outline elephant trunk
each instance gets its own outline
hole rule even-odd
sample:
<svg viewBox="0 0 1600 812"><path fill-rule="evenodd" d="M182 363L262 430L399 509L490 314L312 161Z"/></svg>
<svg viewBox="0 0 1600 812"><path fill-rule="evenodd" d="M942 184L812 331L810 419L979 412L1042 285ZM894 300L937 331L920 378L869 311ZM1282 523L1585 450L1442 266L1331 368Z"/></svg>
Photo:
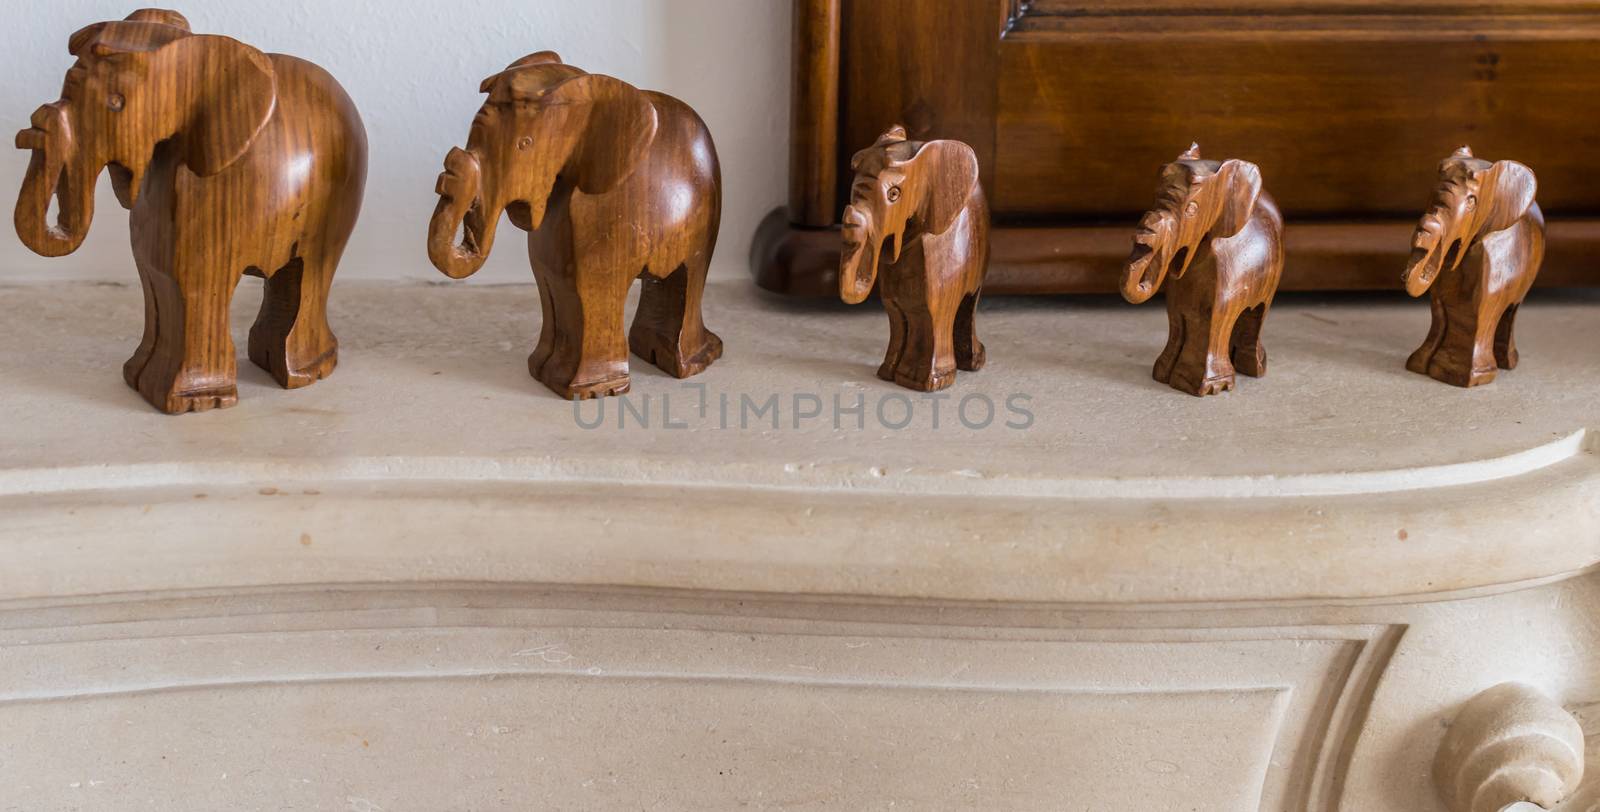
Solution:
<svg viewBox="0 0 1600 812"><path fill-rule="evenodd" d="M446 169L440 176L436 190L440 198L429 224L428 249L430 260L445 275L458 279L472 275L483 266L493 246L501 210L488 204L484 191L481 164L472 153L454 147L445 160ZM462 236L459 242L455 237L459 232Z"/></svg>
<svg viewBox="0 0 1600 812"><path fill-rule="evenodd" d="M841 261L839 281L841 298L848 304L859 304L868 297L876 281L881 242L872 218L863 210L851 204L844 212L842 229L844 246Z"/></svg>
<svg viewBox="0 0 1600 812"><path fill-rule="evenodd" d="M1144 216L1133 239L1133 249L1124 267L1121 292L1127 301L1138 304L1148 301L1159 289L1167 274L1171 259L1169 243L1172 231L1170 219L1159 212L1151 211Z"/></svg>
<svg viewBox="0 0 1600 812"><path fill-rule="evenodd" d="M47 257L63 256L78 249L86 237L94 212L94 180L98 173L80 175L82 162L67 162L74 149L73 135L65 104L59 102L42 106L32 117L33 126L17 133L16 148L31 150L32 154L14 213L14 223L19 237L30 250ZM57 199L59 206L56 222L50 222L49 211L51 199Z"/></svg>
<svg viewBox="0 0 1600 812"><path fill-rule="evenodd" d="M1447 247L1444 235L1444 219L1448 212L1432 211L1423 216L1415 233L1412 252L1402 279L1408 294L1414 297L1420 296L1428 290L1441 272L1452 270L1459 262L1463 247L1461 238L1450 241Z"/></svg>

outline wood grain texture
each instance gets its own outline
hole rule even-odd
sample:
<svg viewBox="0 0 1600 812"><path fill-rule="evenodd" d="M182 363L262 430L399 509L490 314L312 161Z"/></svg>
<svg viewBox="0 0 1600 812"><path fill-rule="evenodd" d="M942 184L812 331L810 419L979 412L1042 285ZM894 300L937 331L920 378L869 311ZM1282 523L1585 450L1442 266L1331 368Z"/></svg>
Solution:
<svg viewBox="0 0 1600 812"><path fill-rule="evenodd" d="M1155 163L1194 139L1226 154L1249 153L1273 183L1287 217L1401 217L1418 206L1417 189L1431 182L1431 169L1440 153L1468 141L1494 153L1518 155L1548 178L1540 197L1554 214L1600 210L1600 192L1586 179L1593 121L1600 120L1600 14L1312 13L1304 2L1295 14L1152 13L1054 16L1033 11L997 47L1001 57L994 206L996 214L1084 219L1137 212L1146 190L1124 167Z"/></svg>
<svg viewBox="0 0 1600 812"><path fill-rule="evenodd" d="M795 224L814 226L832 226L837 215L839 90L840 0L795 0L793 12L793 63L792 76L789 210Z"/></svg>
<svg viewBox="0 0 1600 812"><path fill-rule="evenodd" d="M1135 304L1145 302L1170 278L1166 298L1169 321L1169 338L1153 369L1154 379L1198 397L1232 389L1236 371L1258 378L1266 373L1266 355L1260 335L1283 271L1283 219L1270 195L1263 190L1260 170L1253 164L1235 159L1221 162L1202 160L1198 146L1194 146L1162 169L1157 206L1143 217L1124 271L1122 294Z"/></svg>
<svg viewBox="0 0 1600 812"><path fill-rule="evenodd" d="M979 179L978 160L971 147L956 141L909 142L905 128L896 126L884 132L872 146L856 154L851 163L856 174L849 203L843 215L843 250L839 279L840 298L851 305L863 302L876 284L890 321L890 342L878 377L918 391L936 391L954 384L956 369L975 371L983 367L987 354L975 331L975 314L988 260L988 211ZM887 264L879 258L887 252Z"/></svg>
<svg viewBox="0 0 1600 812"><path fill-rule="evenodd" d="M1586 13L1600 11L1600 3L1593 0L1314 0L1231 0L1224 2L1217 0L1031 0L1027 9L1035 16L1066 15L1120 15L1124 16L1158 14L1210 15L1340 13L1362 13L1400 15L1423 13L1447 15L1495 14L1506 15L1555 12Z"/></svg>
<svg viewBox="0 0 1600 812"><path fill-rule="evenodd" d="M143 9L123 21L94 24L74 34L68 48L78 60L68 72L61 100L40 107L15 143L33 152L15 212L16 230L27 247L47 257L69 254L80 246L92 221L95 182L108 167L120 203L129 210L133 252L145 296L145 329L141 343L123 368L125 381L158 409L171 414L230 406L237 402L235 350L228 331L228 306L242 273L267 278L261 309L249 335L249 358L287 389L305 386L330 374L337 363L337 341L326 320L326 302L333 274L359 212L366 173L366 138L354 105L332 77L308 61L268 54L226 37L191 34L187 21L175 12ZM53 198L60 208L52 223L48 212Z"/></svg>
<svg viewBox="0 0 1600 812"><path fill-rule="evenodd" d="M912 140L954 139L968 144L977 156L986 192L995 167L996 80L1000 56L996 49L1006 17L1001 11L1011 6L1010 0L968 0L941 4L934 14L924 0L846 0L842 10L840 142L851 145L869 144L890 126L903 125ZM839 178L848 179L851 173L840 155Z"/></svg>
<svg viewBox="0 0 1600 812"><path fill-rule="evenodd" d="M1439 180L1430 209L1421 217L1413 242L1413 251L1403 278L1408 293L1415 297L1431 291L1431 327L1423 344L1407 359L1407 368L1453 385L1468 387L1493 382L1497 368L1514 369L1519 359L1514 337L1515 317L1538 272L1545 253L1545 222L1536 199L1538 183L1530 168L1514 161L1490 162L1475 158L1469 147L1463 147L1439 164Z"/></svg>
<svg viewBox="0 0 1600 812"><path fill-rule="evenodd" d="M440 198L427 233L430 260L445 275L458 279L478 271L490 253L502 213L529 235L529 255L539 287L543 316L539 341L527 364L531 375L565 398L589 398L623 393L629 389L629 350L679 379L702 371L722 355L722 342L701 320L701 300L721 216L721 174L711 136L696 112L677 99L567 65L553 52L538 52L515 62L480 85L489 97L473 121L466 149L452 148L436 188ZM625 300L635 278L642 279L642 292L632 329L623 328Z"/></svg>

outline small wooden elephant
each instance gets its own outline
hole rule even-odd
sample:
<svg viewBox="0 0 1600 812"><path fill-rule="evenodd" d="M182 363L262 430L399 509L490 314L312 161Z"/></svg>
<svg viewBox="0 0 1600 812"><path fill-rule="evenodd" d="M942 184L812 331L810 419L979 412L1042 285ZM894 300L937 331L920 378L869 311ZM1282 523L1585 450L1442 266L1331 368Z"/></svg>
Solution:
<svg viewBox="0 0 1600 812"><path fill-rule="evenodd" d="M170 414L230 406L237 402L235 350L229 332L229 303L243 273L266 278L262 307L249 335L249 358L287 388L306 386L330 374L337 361L337 342L326 320L329 286L360 209L366 173L367 138L355 107L338 83L321 68L293 57L266 53L224 36L195 35L177 12L146 9L119 21L94 24L72 35L68 49L78 60L67 72L62 99L39 108L15 143L33 152L14 215L17 234L31 250L49 257L75 252L87 234L93 214L95 183L107 167L119 202L130 211L132 247L145 298L144 338L123 368L125 381L155 407ZM47 214L53 197L60 207L53 223Z"/></svg>
<svg viewBox="0 0 1600 812"><path fill-rule="evenodd" d="M969 145L953 140L910 142L903 127L895 126L851 160L855 175L850 202L843 215L843 246L840 274L841 298L852 305L866 300L876 282L890 321L890 343L877 376L914 390L935 392L953 384L956 370L976 371L985 364L985 348L975 334L975 312L987 268L989 213L979 178L978 158ZM890 258L879 275L880 255L887 247Z"/></svg>
<svg viewBox="0 0 1600 812"><path fill-rule="evenodd" d="M1489 162L1475 158L1469 147L1462 147L1439 165L1439 182L1432 205L1419 222L1410 259L1402 280L1413 298L1431 290L1432 325L1424 342L1407 360L1407 368L1453 385L1469 387L1492 382L1498 368L1513 369L1519 361L1513 334L1516 312L1533 284L1544 254L1545 220L1535 200L1537 181L1531 169L1514 161Z"/></svg>
<svg viewBox="0 0 1600 812"><path fill-rule="evenodd" d="M525 57L481 83L488 98L473 121L465 149L451 149L436 188L440 198L427 232L430 261L447 276L460 279L477 271L489 256L502 212L529 235L529 254L540 292L543 320L538 345L528 360L529 373L564 398L588 398L624 393L630 388L628 350L678 378L699 374L722 355L723 343L702 322L701 301L720 223L721 183L717 156L707 127L689 106L674 98L564 64L548 50ZM632 329L623 331L625 301L635 278L644 280Z"/></svg>
<svg viewBox="0 0 1600 812"><path fill-rule="evenodd" d="M1195 145L1161 170L1157 207L1143 216L1123 275L1122 294L1131 303L1147 302L1170 276L1166 294L1170 336L1152 371L1155 380L1199 397L1232 389L1236 370L1258 378L1266 373L1266 355L1260 334L1283 270L1282 217L1272 197L1264 191L1258 167L1240 160L1204 161Z"/></svg>

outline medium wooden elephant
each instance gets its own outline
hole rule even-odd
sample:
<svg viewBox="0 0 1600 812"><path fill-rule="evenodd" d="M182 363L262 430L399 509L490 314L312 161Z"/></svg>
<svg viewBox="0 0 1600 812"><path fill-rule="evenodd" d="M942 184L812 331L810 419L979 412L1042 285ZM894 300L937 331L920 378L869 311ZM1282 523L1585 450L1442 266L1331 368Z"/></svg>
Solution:
<svg viewBox="0 0 1600 812"><path fill-rule="evenodd" d="M1474 157L1469 147L1462 147L1441 163L1433 204L1421 219L1413 241L1413 252L1403 277L1407 292L1415 298L1431 290L1432 323L1425 341L1408 359L1406 368L1456 386L1469 387L1492 382L1498 368L1513 369L1519 361L1513 333L1516 312L1532 286L1542 261L1545 241L1545 220L1535 200L1537 181L1529 167L1511 160L1492 163Z"/></svg>
<svg viewBox="0 0 1600 812"><path fill-rule="evenodd" d="M315 65L286 55L267 54L227 37L191 34L187 21L174 11L139 10L125 20L92 25L72 35L68 49L78 60L67 73L62 98L34 112L31 127L17 134L17 147L33 151L14 215L18 235L29 248L47 257L69 254L82 244L93 216L94 188L102 169L109 168L117 198L131 213L132 246L145 297L145 335L124 368L125 381L157 408L172 414L228 406L237 402L236 362L229 332L229 303L242 272L266 278L262 307L249 335L249 357L287 388L303 387L331 373L337 361L337 342L325 318L329 285L359 212L366 174L366 136L355 106L333 78ZM54 223L47 216L52 197L60 207Z"/></svg>
<svg viewBox="0 0 1600 812"><path fill-rule="evenodd" d="M1141 303L1150 299L1170 276L1166 294L1170 336L1152 371L1156 380L1196 396L1212 395L1233 388L1236 370L1258 378L1266 373L1266 353L1261 341L1262 328L1283 271L1282 217L1272 197L1263 190L1260 172L1254 164L1238 160L1202 161L1197 144L1162 169L1157 206L1145 215L1134 238L1134 248L1124 270L1121 292L1130 303Z"/></svg>
<svg viewBox="0 0 1600 812"><path fill-rule="evenodd" d="M529 359L529 373L566 399L622 394L630 389L628 350L680 378L700 373L722 355L722 342L702 322L701 301L720 223L721 173L711 137L700 117L682 101L564 64L550 51L523 58L481 84L489 97L472 123L466 148L451 149L436 188L440 198L429 227L428 248L431 262L448 277L463 278L479 270L491 251L502 212L529 235L529 252L541 299L543 322L537 347ZM624 300L635 278L643 279L637 314L624 342Z"/></svg>
<svg viewBox="0 0 1600 812"><path fill-rule="evenodd" d="M890 343L878 377L918 391L935 391L952 385L957 369L972 371L983 367L987 354L975 331L975 313L987 267L989 214L979 177L979 161L970 146L955 140L909 141L903 127L894 126L851 160L855 176L849 204L843 214L840 290L842 300L853 305L866 300L876 282L890 321ZM879 274L880 254L889 250L888 263Z"/></svg>

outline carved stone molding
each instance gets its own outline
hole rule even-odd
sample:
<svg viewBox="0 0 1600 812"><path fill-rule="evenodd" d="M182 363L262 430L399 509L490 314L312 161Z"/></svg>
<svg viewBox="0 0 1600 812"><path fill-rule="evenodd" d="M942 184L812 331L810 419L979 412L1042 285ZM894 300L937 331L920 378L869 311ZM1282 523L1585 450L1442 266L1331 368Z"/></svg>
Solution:
<svg viewBox="0 0 1600 812"><path fill-rule="evenodd" d="M1600 763L1600 703L1589 703L1571 708L1571 713L1578 721L1585 735L1585 763ZM1600 809L1600 771L1586 770L1585 775L1575 792L1556 808L1555 812L1593 812Z"/></svg>
<svg viewBox="0 0 1600 812"><path fill-rule="evenodd" d="M122 596L35 607L0 603L0 730L37 745L0 764L0 786L29 783L26 808L45 808L78 790L162 798L166 808L222 808L197 801L203 791L170 782L153 762L172 751L138 749L137 741L174 741L194 775L232 775L224 795L246 809L283 791L279 774L307 807L359 796L383 808L450 808L460 789L442 781L402 792L381 753L415 752L415 730L437 728L452 748L438 763L497 765L506 791L567 800L575 808L614 808L618 798L672 797L686 808L732 808L751 798L806 799L816 792L814 775L838 776L824 790L874 808L896 799L915 808L1046 808L1051 797L1090 798L1093 808L1166 809L1179 796L1203 809L1340 810L1349 760L1404 626L1378 624L1193 627L1194 614L1044 613L1031 609L562 587L428 584L405 589L251 590L236 594ZM62 733L88 714L118 718L113 735L86 740ZM732 764L756 782L684 783L685 776ZM584 778L627 775L606 801L586 794ZM247 720L246 732L207 728L221 719ZM781 760L792 783L759 770ZM339 788L316 780L323 771L338 773ZM989 806L999 786L1009 803Z"/></svg>
<svg viewBox="0 0 1600 812"><path fill-rule="evenodd" d="M1441 796L1451 812L1499 812L1514 804L1527 801L1549 810L1576 792L1584 773L1584 733L1575 717L1537 689L1521 683L1505 683L1478 694L1463 706L1444 738L1435 762L1434 777Z"/></svg>

